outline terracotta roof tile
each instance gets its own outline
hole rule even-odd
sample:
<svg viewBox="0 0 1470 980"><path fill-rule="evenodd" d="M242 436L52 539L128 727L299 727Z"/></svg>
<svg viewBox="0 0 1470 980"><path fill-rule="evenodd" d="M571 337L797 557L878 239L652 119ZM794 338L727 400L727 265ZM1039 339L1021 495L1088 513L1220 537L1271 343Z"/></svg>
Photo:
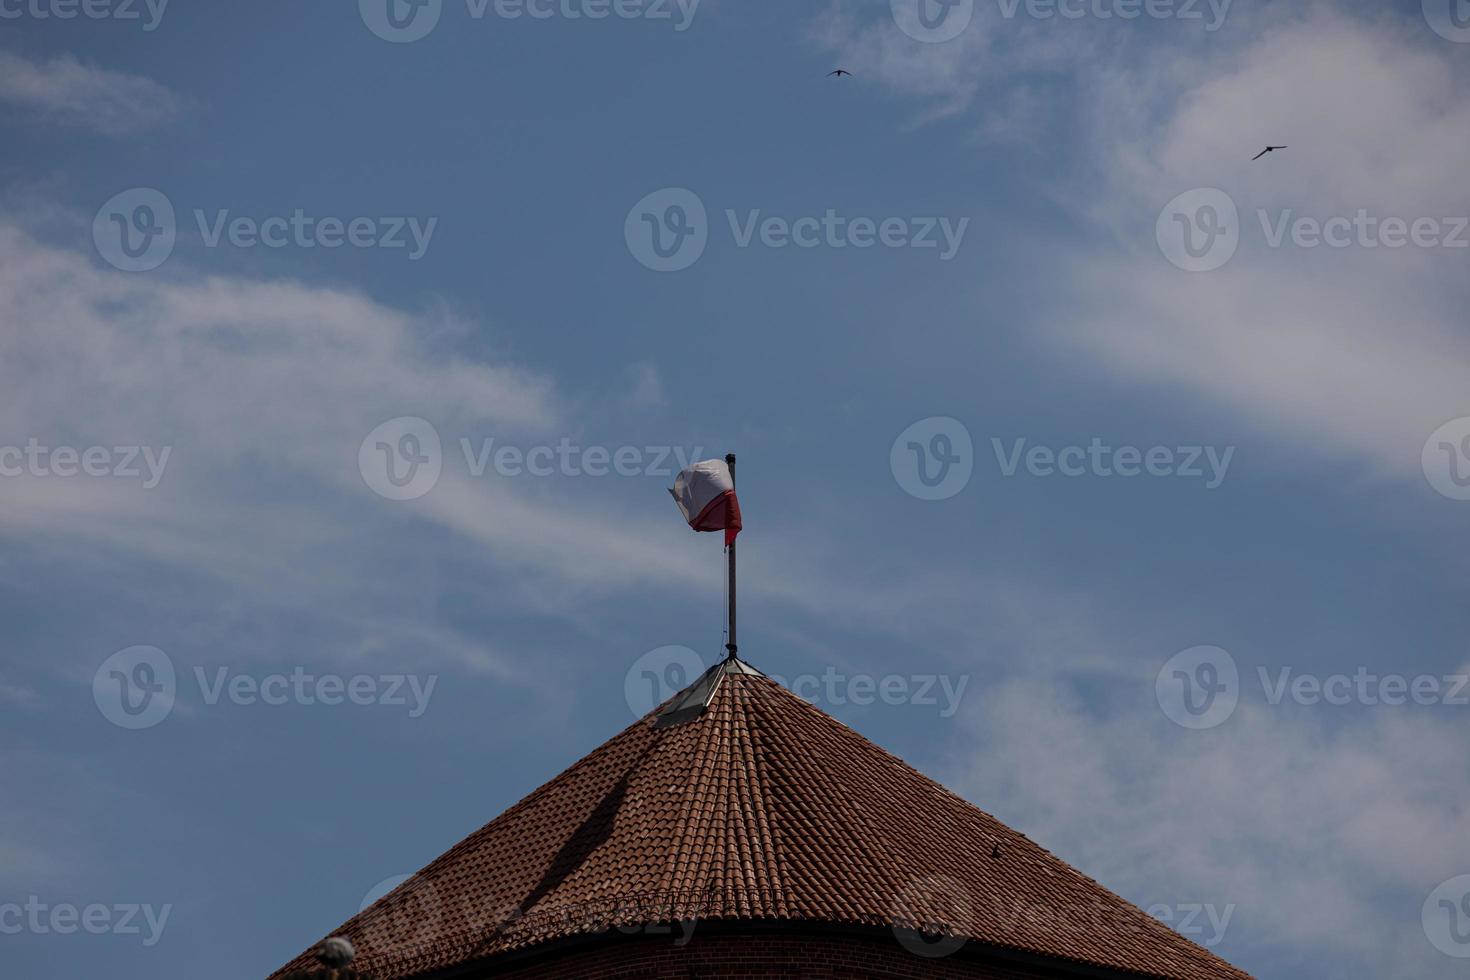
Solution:
<svg viewBox="0 0 1470 980"><path fill-rule="evenodd" d="M360 953L354 967L393 980L612 926L697 919L799 920L936 930L989 944L1157 977L1197 980L1248 977L862 737L762 675L725 675L705 713L682 726L656 727L652 715L634 724L445 853L389 895L332 933L348 937ZM305 952L280 972L309 963Z"/></svg>

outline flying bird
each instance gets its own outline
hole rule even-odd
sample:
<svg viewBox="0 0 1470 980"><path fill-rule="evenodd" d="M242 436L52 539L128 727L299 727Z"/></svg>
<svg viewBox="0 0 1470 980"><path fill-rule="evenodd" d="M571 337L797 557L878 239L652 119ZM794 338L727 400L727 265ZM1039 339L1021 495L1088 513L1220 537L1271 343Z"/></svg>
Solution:
<svg viewBox="0 0 1470 980"><path fill-rule="evenodd" d="M851 76L851 72L840 68L828 73L828 77L835 76L841 77L844 76Z"/></svg>
<svg viewBox="0 0 1470 980"><path fill-rule="evenodd" d="M1266 155L1277 150L1287 149L1287 146L1274 146L1268 145L1265 149L1252 158L1252 161L1257 160Z"/></svg>

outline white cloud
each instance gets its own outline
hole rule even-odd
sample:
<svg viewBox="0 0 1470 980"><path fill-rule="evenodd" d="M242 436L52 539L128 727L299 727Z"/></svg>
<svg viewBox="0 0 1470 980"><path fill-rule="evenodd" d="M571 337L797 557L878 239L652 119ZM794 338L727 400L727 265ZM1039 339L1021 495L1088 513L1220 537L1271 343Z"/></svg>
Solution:
<svg viewBox="0 0 1470 980"><path fill-rule="evenodd" d="M38 115L43 119L86 128L113 135L148 129L174 117L181 109L182 101L166 87L148 78L87 65L66 54L46 61L31 61L12 53L0 52L0 103Z"/></svg>
<svg viewBox="0 0 1470 980"><path fill-rule="evenodd" d="M1068 24L983 19L949 45L923 45L905 38L883 17L861 24L840 11L819 21L818 42L872 57L872 74L941 117L974 106L978 133L997 142L1033 139L1038 122L1005 107L1036 103L1027 65L1067 74L1073 84L1047 87L1060 101L1038 114L1078 121L1065 144L1075 158L1071 178L1036 190L1071 209L1088 244L1053 245L1047 263L1059 283L1041 317L1056 346L1124 378L1157 382L1173 397L1193 393L1311 457L1355 459L1380 474L1418 480L1422 442L1445 420L1470 413L1470 341L1462 328L1466 289L1464 248L1269 248L1257 214L1353 218L1361 208L1377 218L1465 218L1462 161L1470 157L1470 107L1458 96L1468 76L1455 51L1422 25L1316 5L1232 10L1227 28L1212 34L1170 34L1169 43L1117 21ZM1212 273L1186 273L1166 263L1154 241L1154 222L1170 197L1196 187L1222 187L1240 208L1241 248L1227 266ZM1269 141L1290 149L1256 162L1249 159Z"/></svg>
<svg viewBox="0 0 1470 980"><path fill-rule="evenodd" d="M1323 713L1342 709L1244 703L1223 727L1205 732L1184 731L1165 720L1152 701L1153 677L1138 676L1110 690L1105 708L1066 684L1035 678L1013 678L966 703L966 742L986 746L955 760L955 786L982 806L1104 882L1143 903L1204 903L1237 907L1224 952L1289 955L1295 950L1328 948L1334 977L1442 977L1446 963L1418 930L1418 904L1442 879L1469 869L1470 766L1461 750L1465 730L1448 705L1413 713L1383 707L1346 725L1328 724ZM1398 897L1397 915L1386 913L1385 896Z"/></svg>
<svg viewBox="0 0 1470 980"><path fill-rule="evenodd" d="M820 22L818 44L871 57L867 73L919 104L919 114L1006 143L1063 124L1056 156L1069 159L1036 194L1076 215L1077 240L1047 244L1048 301L1039 309L1040 336L1057 354L1142 386L1141 397L1208 405L1225 424L1245 423L1302 459L1346 461L1375 477L1419 482L1422 441L1445 419L1470 413L1470 339L1464 331L1466 250L1268 248L1255 209L1315 216L1448 217L1467 213L1462 161L1470 157L1470 109L1459 96L1467 76L1460 50L1379 10L1362 17L1321 4L1233 10L1227 29L1204 38L1103 24L1073 24L1065 41L1034 24L982 23L946 46L904 40L883 15L861 23L841 12ZM1440 880L1469 870L1470 773L1460 709L1376 709L1344 718L1302 707L1245 704L1217 731L1188 733L1164 720L1153 700L1153 676L1132 676L1128 652L1099 648L1110 630L1082 625L1014 641L1022 665L967 700L952 767L956 789L1137 901L1237 904L1223 953L1345 977L1438 977L1453 969L1419 928L1419 903ZM1167 263L1154 241L1154 221L1169 198L1195 187L1220 187L1233 196L1243 219L1241 248L1223 270L1189 274ZM1040 120L994 108L1023 104L1034 84L1025 67L1046 66L1068 81L1046 89L1067 101L1036 107ZM1268 141L1290 149L1251 163Z"/></svg>
<svg viewBox="0 0 1470 980"><path fill-rule="evenodd" d="M424 501L399 504L373 495L358 472L357 447L378 423L405 413L429 417L451 435L540 436L568 425L550 380L514 366L473 361L455 352L466 326L446 317L396 311L354 293L293 283L170 274L132 277L110 271L80 252L43 245L15 226L3 226L0 237L0 413L7 419L7 444L85 447L142 445L172 450L163 480L154 490L119 478L8 476L0 534L14 541L45 543L52 560L102 565L110 553L195 571L198 584L238 600L310 617L336 634L337 655L364 656L393 638L403 647L504 673L508 666L483 644L434 625L435 584L424 580L422 534L438 535L444 556L467 546L457 533L479 521L483 548L470 559L483 565L519 559L543 575L571 567L606 582L622 572L616 543L600 548L601 538L631 536L617 520L597 521L595 508L557 508L478 486L478 501L462 502L452 479ZM601 566L585 555L607 555Z"/></svg>
<svg viewBox="0 0 1470 980"><path fill-rule="evenodd" d="M993 6L980 1L968 28L950 41L934 44L919 42L898 29L886 10L874 21L859 15L857 10L871 10L851 3L835 5L813 22L808 35L814 44L833 55L835 62L850 65L864 81L878 82L899 94L925 100L917 121L927 122L959 116L977 104L988 113L999 103L1020 99L1021 104L1001 110L1003 115L1022 112L1029 97L1024 90L1031 72L1051 69L1077 57L1093 40L1085 34L1028 29L1027 24L1004 20Z"/></svg>
<svg viewBox="0 0 1470 980"><path fill-rule="evenodd" d="M1360 208L1379 218L1444 218L1467 214L1458 163L1470 154L1470 109L1454 97L1456 73L1445 47L1402 35L1388 24L1363 22L1318 8L1207 64L1161 125L1107 134L1092 145L1109 167L1092 212L1110 222L1131 253L1073 254L1076 309L1064 312L1066 340L1094 353L1110 370L1195 391L1312 454L1353 458L1401 478L1418 479L1422 441L1446 419L1470 412L1470 340L1463 331L1465 249L1271 247L1260 218L1277 225L1285 208L1295 216L1355 218ZM1185 273L1165 264L1152 246L1152 223L1168 197L1193 187L1220 187L1230 193L1240 211L1241 249L1227 267L1212 273ZM1252 163L1248 157L1268 142L1290 145L1283 152ZM1144 70L1128 84L1144 88L1152 76Z"/></svg>
<svg viewBox="0 0 1470 980"><path fill-rule="evenodd" d="M1237 256L1238 265L1208 275L1178 272L1157 256L1133 259L1094 258L1078 270L1077 287L1086 295L1109 298L1075 314L1064 330L1073 347L1092 352L1103 367L1207 398L1315 455L1347 456L1395 478L1420 479L1420 454L1424 440L1445 420L1470 413L1470 340L1455 334L1451 318L1427 277L1373 262L1293 262L1288 270L1273 261Z"/></svg>
<svg viewBox="0 0 1470 980"><path fill-rule="evenodd" d="M17 226L0 227L0 368L0 408L9 434L0 445L103 446L142 445L171 451L163 479L154 490L116 478L6 476L0 538L42 546L51 563L69 563L92 578L118 576L117 590L139 589L138 602L155 602L150 585L117 571L143 558L190 574L199 598L311 625L313 656L385 659L406 654L526 683L534 665L444 623L438 609L444 588L472 589L482 612L588 623L596 600L628 594L689 594L718 603L723 571L713 535L694 545L658 479L521 479L473 476L459 438L526 448L584 436L590 413L606 420L621 391L583 411L567 405L549 378L512 364L472 360L457 352L470 326L447 317L394 310L356 293L290 282L195 276L177 261L151 275L117 274L79 251L43 244ZM934 571L929 587L914 579L856 584L838 540L786 537L770 525L761 548L748 556L745 595L769 600L799 617L834 618L896 634L970 618L973 601L947 603L940 598L984 591L966 575ZM431 420L443 440L444 472L431 492L416 500L393 503L371 492L358 469L358 448L378 424L406 414ZM474 571L451 584L437 577L442 561ZM150 638L128 634L118 647Z"/></svg>

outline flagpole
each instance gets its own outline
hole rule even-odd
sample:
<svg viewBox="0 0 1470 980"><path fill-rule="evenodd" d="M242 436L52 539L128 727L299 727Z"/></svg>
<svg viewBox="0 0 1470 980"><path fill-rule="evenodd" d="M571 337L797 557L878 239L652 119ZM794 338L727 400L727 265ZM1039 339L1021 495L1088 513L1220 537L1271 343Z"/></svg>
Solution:
<svg viewBox="0 0 1470 980"><path fill-rule="evenodd" d="M736 543L732 540L727 547L728 561L728 640L727 645L728 659L735 659L738 651L736 629ZM725 458L730 474L732 488L735 481L736 454L727 454Z"/></svg>

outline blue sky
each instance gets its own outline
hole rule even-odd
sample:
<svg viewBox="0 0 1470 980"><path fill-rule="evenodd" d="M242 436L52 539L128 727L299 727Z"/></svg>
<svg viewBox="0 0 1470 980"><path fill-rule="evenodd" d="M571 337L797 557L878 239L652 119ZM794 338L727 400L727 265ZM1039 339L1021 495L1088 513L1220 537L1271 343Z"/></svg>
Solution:
<svg viewBox="0 0 1470 980"><path fill-rule="evenodd" d="M432 31L408 43L375 35L373 3L195 5L59 20L49 0L2 1L0 39L0 601L0 961L8 977L173 976L224 956L231 976L262 976L343 920L385 880L410 873L632 721L646 670L670 679L719 654L722 598L718 539L687 532L665 490L678 455L740 453L742 654L871 738L1259 977L1457 977L1470 947L1470 772L1465 704L1470 345L1465 334L1469 44L1448 3L1195 5L1124 20L1117 4L960 3L949 41L927 37L904 0L759 7L715 0L644 16L506 16L445 0ZM648 227L678 228L681 213L705 245L658 272ZM380 443L430 462L403 489L385 481ZM160 683L166 665L175 683L133 715L123 684Z"/></svg>

